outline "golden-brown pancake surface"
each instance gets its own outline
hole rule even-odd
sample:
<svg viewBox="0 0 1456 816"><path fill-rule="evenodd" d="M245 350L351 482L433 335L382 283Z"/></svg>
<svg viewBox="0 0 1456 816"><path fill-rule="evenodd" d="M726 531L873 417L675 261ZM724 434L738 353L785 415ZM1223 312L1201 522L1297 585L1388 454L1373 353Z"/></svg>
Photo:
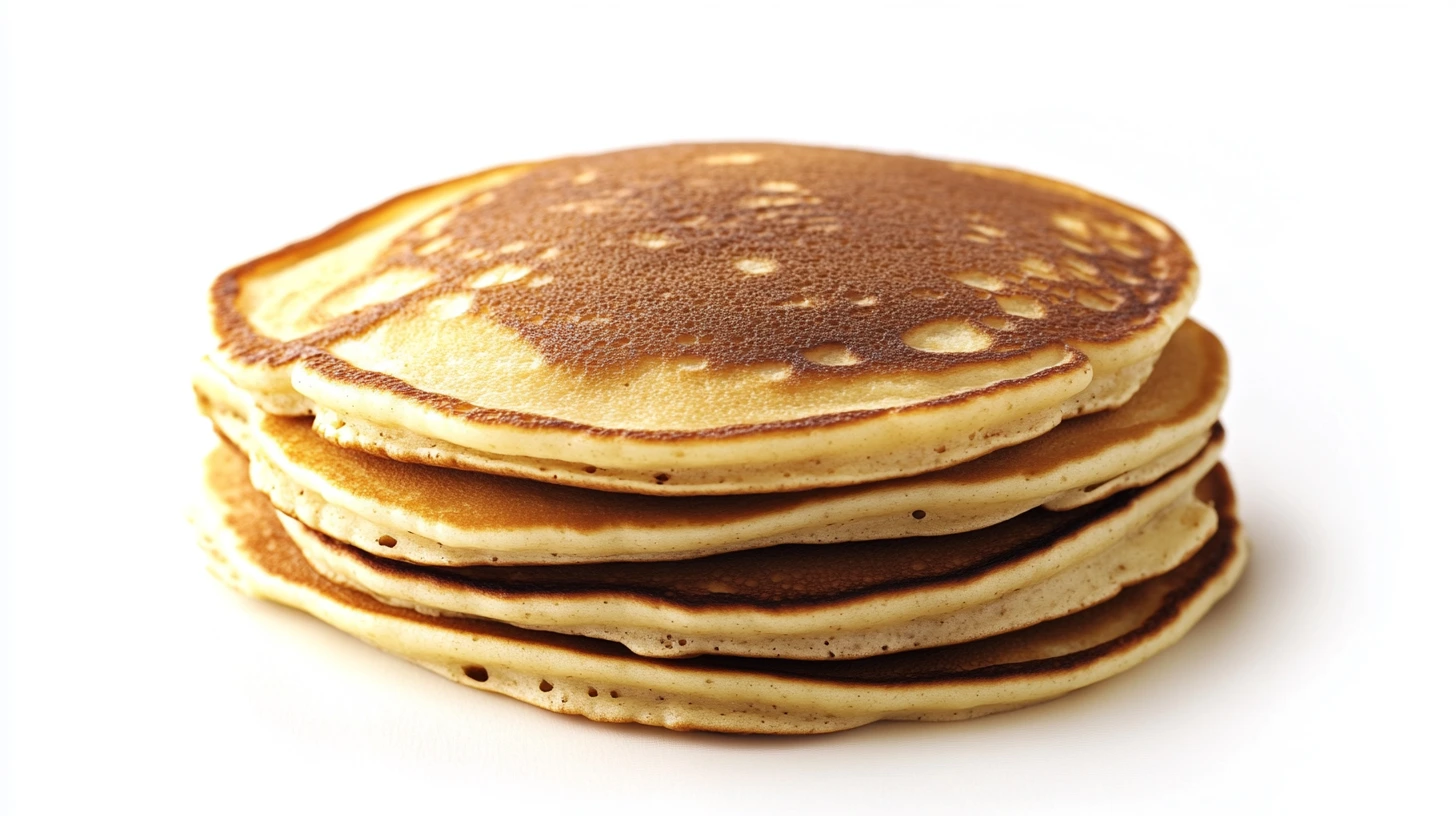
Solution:
<svg viewBox="0 0 1456 816"><path fill-rule="evenodd" d="M552 161L531 167L508 183L451 206L394 239L363 273L321 297L304 318L327 337L360 333L385 315L382 310L339 318L335 306L383 275L426 269L437 280L412 298L423 301L453 290L472 294L471 310L486 313L528 341L549 363L609 376L644 360L692 356L711 366L781 363L801 374L840 378L869 371L937 370L975 358L993 359L1057 343L1115 343L1156 321L1161 312L1184 295L1192 269L1191 256L1165 225L1128 208L1050 183L1029 184L1021 174L913 157L787 145L672 145ZM965 322L986 339L975 351L918 348L905 339L914 329L941 320ZM245 359L275 351L271 343L248 347L239 330L227 337ZM814 350L843 345L843 353ZM389 308L409 308L407 298Z"/></svg>
<svg viewBox="0 0 1456 816"><path fill-rule="evenodd" d="M213 289L218 366L274 413L318 414L318 431L338 443L404 459L631 492L699 494L765 492L871 481L944 467L1046 432L1062 418L1119 405L1133 394L1191 303L1197 274L1182 240L1155 218L1077 188L1015 172L918 158L785 145L676 145L503 168L406 195L314 239L224 274Z"/></svg>

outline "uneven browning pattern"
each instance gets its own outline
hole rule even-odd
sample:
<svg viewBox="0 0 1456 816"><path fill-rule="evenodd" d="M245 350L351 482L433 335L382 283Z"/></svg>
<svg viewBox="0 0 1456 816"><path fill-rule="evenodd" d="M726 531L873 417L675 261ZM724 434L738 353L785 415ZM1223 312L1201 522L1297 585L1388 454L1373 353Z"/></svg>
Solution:
<svg viewBox="0 0 1456 816"><path fill-rule="evenodd" d="M997 359L1054 344L1113 343L1153 322L1188 287L1193 263L1181 240L1157 220L1079 190L1015 173L910 157L781 145L678 145L551 161L439 211L393 241L369 271L322 297L310 318L329 335L364 331L358 316L383 317L394 308L346 315L375 301L373 293L411 290L401 307L426 310L440 320L472 315L505 324L551 363L584 370L618 370L646 359L673 360L685 368L756 364L825 376L895 371L936 371L978 359Z"/></svg>

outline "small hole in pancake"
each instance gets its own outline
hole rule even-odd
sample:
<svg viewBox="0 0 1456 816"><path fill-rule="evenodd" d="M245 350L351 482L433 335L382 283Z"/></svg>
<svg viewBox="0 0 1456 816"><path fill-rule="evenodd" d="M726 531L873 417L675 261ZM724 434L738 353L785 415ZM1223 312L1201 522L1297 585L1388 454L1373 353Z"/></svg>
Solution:
<svg viewBox="0 0 1456 816"><path fill-rule="evenodd" d="M744 258L735 263L735 268L746 274L755 276L768 275L778 270L778 264L775 260L766 258Z"/></svg>
<svg viewBox="0 0 1456 816"><path fill-rule="evenodd" d="M654 475L654 479L658 484L662 484L667 482L671 478L669 474L663 473L659 473Z"/></svg>
<svg viewBox="0 0 1456 816"><path fill-rule="evenodd" d="M473 304L474 295L467 292L446 295L431 301L426 308L433 317L440 320L448 320L466 313Z"/></svg>
<svg viewBox="0 0 1456 816"><path fill-rule="evenodd" d="M588 687L587 692L588 696L593 698L598 696L598 691L593 687Z"/></svg>
<svg viewBox="0 0 1456 816"><path fill-rule="evenodd" d="M1046 311L1041 302L1033 298L1019 295L996 296L996 301L1000 308L1009 314L1030 319L1040 319L1045 317Z"/></svg>
<svg viewBox="0 0 1456 816"><path fill-rule="evenodd" d="M677 645L680 646L685 646L687 642L688 641L684 639L681 639L677 640Z"/></svg>
<svg viewBox="0 0 1456 816"><path fill-rule="evenodd" d="M754 153L741 152L737 153L718 154L706 157L700 161L704 164L712 166L735 165L750 165L761 161L761 155Z"/></svg>
<svg viewBox="0 0 1456 816"><path fill-rule="evenodd" d="M1056 228L1077 238L1085 240L1091 237L1089 226L1085 220L1075 215L1063 213L1055 213L1051 219Z"/></svg>
<svg viewBox="0 0 1456 816"><path fill-rule="evenodd" d="M1061 264L1062 268L1083 281L1099 285L1102 281L1099 268L1087 261L1080 258L1068 257L1062 259Z"/></svg>
<svg viewBox="0 0 1456 816"><path fill-rule="evenodd" d="M614 699L619 698L619 692L615 690L609 691L609 696Z"/></svg>
<svg viewBox="0 0 1456 816"><path fill-rule="evenodd" d="M1032 256L1023 260L1020 265L1021 271L1028 276L1046 280L1061 281L1062 277L1053 264L1043 258Z"/></svg>
<svg viewBox="0 0 1456 816"><path fill-rule="evenodd" d="M490 678L488 671L483 667L476 665L463 667L463 673L470 679L482 683L487 682Z"/></svg>
<svg viewBox="0 0 1456 816"><path fill-rule="evenodd" d="M818 304L812 297L805 295L800 295L798 297L775 304L773 308L782 310L803 309L815 308Z"/></svg>
<svg viewBox="0 0 1456 816"><path fill-rule="evenodd" d="M902 341L911 348L932 353L971 353L982 350L991 345L991 339L984 330L966 320L952 319L944 319L929 322L908 331L902 335Z"/></svg>
<svg viewBox="0 0 1456 816"><path fill-rule="evenodd" d="M659 249L667 247L677 243L675 239L667 235L652 233L644 233L633 237L631 242L638 246L649 249Z"/></svg>
<svg viewBox="0 0 1456 816"><path fill-rule="evenodd" d="M1144 282L1141 277L1132 271L1126 268L1116 264L1111 264L1106 267L1108 274L1120 282L1136 286L1140 285ZM1158 263L1155 259L1154 264Z"/></svg>
<svg viewBox="0 0 1456 816"><path fill-rule="evenodd" d="M533 272L531 267L518 264L502 264L486 271L477 276L469 285L473 288L488 288L518 280Z"/></svg>
<svg viewBox="0 0 1456 816"><path fill-rule="evenodd" d="M1125 242L1132 239L1131 227L1126 223L1110 221L1094 221L1093 226L1097 233L1110 241L1120 241Z"/></svg>
<svg viewBox="0 0 1456 816"><path fill-rule="evenodd" d="M917 520L923 520L927 515L926 511L922 510L914 510L911 515Z"/></svg>
<svg viewBox="0 0 1456 816"><path fill-rule="evenodd" d="M1083 306L1100 311L1111 311L1117 308L1122 302L1121 296L1110 290L1096 291L1083 290L1076 293L1076 300Z"/></svg>
<svg viewBox="0 0 1456 816"><path fill-rule="evenodd" d="M1135 259L1142 258L1144 254L1141 248L1129 243L1120 241L1114 241L1109 244L1116 252L1129 258Z"/></svg>
<svg viewBox="0 0 1456 816"><path fill-rule="evenodd" d="M1004 282L998 278L976 270L967 270L959 272L949 274L952 279L972 287L992 292L1001 291L1004 287Z"/></svg>
<svg viewBox="0 0 1456 816"><path fill-rule="evenodd" d="M554 687L553 684L548 681L543 679L540 683L539 686L540 691L544 692L548 692L552 691Z"/></svg>
<svg viewBox="0 0 1456 816"><path fill-rule="evenodd" d="M383 535L377 538L377 543L381 546L388 548L392 548L397 545L397 540L393 537L389 535Z"/></svg>
<svg viewBox="0 0 1456 816"><path fill-rule="evenodd" d="M860 358L852 351L842 344L826 344L803 351L803 356L811 362L821 365L835 367L855 365L860 362Z"/></svg>
<svg viewBox="0 0 1456 816"><path fill-rule="evenodd" d="M447 234L433 239L420 246L415 249L415 254L422 257L433 254L453 243L453 238Z"/></svg>
<svg viewBox="0 0 1456 816"><path fill-rule="evenodd" d="M594 466L587 466L583 469L585 473L592 474L597 472L598 468Z"/></svg>

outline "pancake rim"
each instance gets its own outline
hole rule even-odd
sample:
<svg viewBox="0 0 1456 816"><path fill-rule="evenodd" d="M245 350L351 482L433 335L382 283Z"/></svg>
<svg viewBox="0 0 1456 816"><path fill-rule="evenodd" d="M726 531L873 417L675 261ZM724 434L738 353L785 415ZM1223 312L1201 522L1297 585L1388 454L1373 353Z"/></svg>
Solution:
<svg viewBox="0 0 1456 816"><path fill-rule="evenodd" d="M710 594L677 599L644 587L585 581L550 583L551 566L529 568L544 575L541 583L525 581L513 586L490 581L488 574L503 567L475 567L473 576L448 568L422 567L372 555L323 535L279 512L285 532L320 574L395 605L494 620L525 628L565 631L564 627L609 627L661 632L699 642L743 631L762 637L794 637L843 632L860 633L953 613L992 602L1012 592L1034 585L1123 543L1188 496L1217 467L1221 447L1211 444L1197 457L1155 484L1113 497L1082 518L1068 519L1066 526L1006 549L992 564L962 567L953 572L887 580L817 598L743 600L737 596ZM429 604L424 597L439 593L461 598L472 610ZM896 541L861 542L859 546L883 548L892 559ZM807 551L830 560L835 550L815 547ZM755 550L726 556L751 559ZM717 557L703 559L710 572ZM670 570L685 562L667 562Z"/></svg>
<svg viewBox="0 0 1456 816"><path fill-rule="evenodd" d="M308 463L290 464L287 453L263 426L293 421L258 415L230 417L247 410L246 397L220 375L210 376L204 367L194 384L205 412L224 435L250 452L254 484L272 497L275 505L303 522L376 555L435 566L555 564L612 561L668 560L787 543L818 543L956 533L991 525L1039 505L1062 510L1100 499L1116 491L1150 483L1195 456L1208 438L1223 437L1215 419L1227 391L1227 358L1217 337L1191 320L1176 335L1165 355L1166 365L1198 366L1197 385L1160 367L1123 411L1159 395L1148 417L1069 459L1028 471L1018 466L987 483L979 463L892 481L838 488L800 499L773 499L783 514L748 511L740 518L674 523L669 510L633 509L662 520L640 525L629 518L580 527L536 524L519 527L474 527L431 517L411 518L408 505L360 493L366 486L337 487ZM1107 423L1102 419L1077 419L1027 444L1058 449L1082 422ZM710 546L700 531L721 531L727 523L735 532ZM535 488L556 491L562 501L572 501L576 488ZM380 462L381 479L407 465ZM632 501L692 503L695 499L675 497ZM1062 488L1052 493L1029 492L1027 484ZM1002 459L1017 456L1014 449L993 455ZM1153 389L1170 388L1177 402ZM1166 403L1178 406L1171 413L1161 414ZM1209 422L1214 428L1184 434ZM973 512L963 502L968 499L978 505ZM1197 396L1184 400L1182 393L1190 390ZM490 501L488 489L477 498ZM405 478L408 470L387 479ZM376 464L362 457L364 468Z"/></svg>
<svg viewBox="0 0 1456 816"><path fill-rule="evenodd" d="M260 530L248 523L271 518L266 509L247 510L229 502L238 486L207 479L209 495L194 518L214 576L241 592L297 608L334 627L467 686L494 691L543 708L607 722L637 722L676 729L750 733L821 733L855 727L883 719L961 719L1008 710L1053 698L1120 673L1144 661L1180 639L1237 580L1247 560L1247 546L1226 472L1219 468L1219 531L1194 560L1208 554L1193 576L1164 594L1153 612L1127 632L1089 648L1049 658L897 679L860 680L807 675L805 661L718 658L662 659L632 656L619 646L585 638L532 632L490 622L432 618L386 605L329 583L315 573L295 579L278 571L276 546L292 546L279 528ZM699 700L712 705L694 705L691 697L708 689L717 697ZM273 559L270 566L258 560L260 549ZM619 703L617 687L629 690ZM527 681L542 677L538 689ZM610 697L595 692L611 688Z"/></svg>

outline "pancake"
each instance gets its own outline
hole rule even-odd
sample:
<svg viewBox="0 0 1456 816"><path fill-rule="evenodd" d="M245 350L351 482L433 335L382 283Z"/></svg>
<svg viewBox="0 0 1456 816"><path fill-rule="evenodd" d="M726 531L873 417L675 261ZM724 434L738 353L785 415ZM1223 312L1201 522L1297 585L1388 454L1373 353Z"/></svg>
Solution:
<svg viewBox="0 0 1456 816"><path fill-rule="evenodd" d="M433 614L458 614L488 618L527 628L616 640L640 655L666 657L711 653L808 659L847 659L978 639L1066 615L1112 597L1125 586L1171 570L1197 550L1215 530L1216 516L1211 507L1193 498L1193 487L1218 461L1216 445L1157 485L1069 513L1035 511L986 530L951 536L853 543L826 547L788 545L687 561L547 567L423 568L372 556L316 532L282 513L279 520L314 568L328 579L364 591L385 602Z"/></svg>
<svg viewBox="0 0 1456 816"><path fill-rule="evenodd" d="M785 543L819 543L953 533L989 526L1038 505L1067 510L1155 480L1197 455L1207 443L1227 389L1227 362L1216 336L1188 321L1173 336L1146 384L1120 409L1070 420L1041 437L946 470L876 484L748 497L658 497L588 491L564 486L398 462L333 446L310 432L308 420L259 415L227 380L206 368L195 382L204 411L232 441L250 453L254 485L269 495L275 506L311 527L377 555L430 565L573 563L684 558Z"/></svg>
<svg viewBox="0 0 1456 816"><path fill-rule="evenodd" d="M208 461L208 500L196 520L215 575L242 592L297 607L346 632L461 683L507 695L544 708L610 722L636 722L678 729L763 733L810 733L840 730L883 719L953 720L1000 712L1051 699L1131 668L1179 639L1236 582L1247 556L1230 485L1220 468L1208 487L1219 514L1218 532L1193 557L1172 571L1124 590L1113 599L1084 611L1008 634L962 644L848 661L809 661L711 656L669 660L637 656L618 644L590 638L533 631L485 620L431 616L389 605L325 579L312 569L280 526L268 501L250 486L235 453L221 450Z"/></svg>
<svg viewBox="0 0 1456 816"><path fill-rule="evenodd" d="M676 145L502 168L406 194L316 237L229 271L213 285L214 366L271 414L315 416L315 430L335 443L405 460L624 492L695 495L778 492L878 481L941 469L1043 434L1063 419L1122 405L1136 392L1191 304L1198 276L1189 251L1170 228L1144 213L1077 188L1013 171L899 156L781 145Z"/></svg>

